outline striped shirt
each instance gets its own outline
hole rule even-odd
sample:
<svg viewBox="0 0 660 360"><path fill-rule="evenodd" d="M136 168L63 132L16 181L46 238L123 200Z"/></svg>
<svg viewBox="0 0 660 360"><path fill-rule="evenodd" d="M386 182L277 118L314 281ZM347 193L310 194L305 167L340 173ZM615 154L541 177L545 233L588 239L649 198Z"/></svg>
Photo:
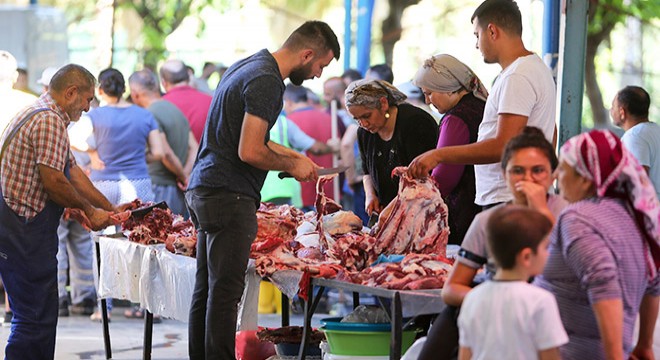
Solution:
<svg viewBox="0 0 660 360"><path fill-rule="evenodd" d="M542 276L535 278L535 284L552 292L556 297L563 324L569 336L569 343L560 349L563 359L605 359L604 350L592 305L600 300L621 299L624 307L623 340L624 351L627 359L633 347L632 340L634 325L642 299L645 294L656 295L660 294L660 276L650 280L646 266L644 241L631 215L622 200L609 198L591 198L569 205L561 214L552 233L548 260Z"/></svg>
<svg viewBox="0 0 660 360"><path fill-rule="evenodd" d="M68 158L72 167L76 163L71 153L67 131L70 120L68 115L52 98L49 94L44 94L32 105L19 112L11 121L1 138L0 144L4 144L6 137L21 120L35 109L46 108L51 110L37 113L19 130L9 144L0 165L1 186L4 199L8 205L17 215L29 218L36 216L45 207L48 196L44 189L37 165L41 164L63 172Z"/></svg>

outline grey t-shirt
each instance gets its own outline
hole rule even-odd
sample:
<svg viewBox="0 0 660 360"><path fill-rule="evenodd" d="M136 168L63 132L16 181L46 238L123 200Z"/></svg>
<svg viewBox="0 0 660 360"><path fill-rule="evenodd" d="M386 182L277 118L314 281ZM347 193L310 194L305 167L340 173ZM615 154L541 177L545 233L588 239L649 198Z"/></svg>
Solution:
<svg viewBox="0 0 660 360"><path fill-rule="evenodd" d="M237 62L226 71L214 95L194 168L189 183L188 190L200 187L213 188L242 194L260 200L260 190L263 185L267 171L256 168L242 161L238 155L238 148L244 116L246 112L268 121L269 131L275 123L283 106L284 84L276 61L269 51L265 49L253 55ZM269 139L268 131L264 139L265 144Z"/></svg>
<svg viewBox="0 0 660 360"><path fill-rule="evenodd" d="M173 104L166 100L159 100L154 102L147 108L154 116L161 132L165 134L168 143L174 154L179 160L183 166L188 155L188 143L190 128L188 121L182 112ZM148 169L153 185L176 186L176 176L164 166L161 161L148 163Z"/></svg>
<svg viewBox="0 0 660 360"><path fill-rule="evenodd" d="M500 204L477 214L467 231L456 260L461 263L473 269L479 269L486 264L486 272L489 279L495 272L495 264L487 249L487 242L486 225L490 217L495 210L507 204ZM556 219L561 212L568 204L562 197L554 195L549 195L548 200L548 207Z"/></svg>

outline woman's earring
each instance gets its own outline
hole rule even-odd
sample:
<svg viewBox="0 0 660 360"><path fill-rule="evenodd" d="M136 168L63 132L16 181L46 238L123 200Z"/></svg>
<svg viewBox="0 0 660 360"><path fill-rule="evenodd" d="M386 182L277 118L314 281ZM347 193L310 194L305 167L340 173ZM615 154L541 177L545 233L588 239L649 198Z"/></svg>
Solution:
<svg viewBox="0 0 660 360"><path fill-rule="evenodd" d="M386 119L389 119L390 118L390 114L389 111L387 111L384 116L385 116Z"/></svg>

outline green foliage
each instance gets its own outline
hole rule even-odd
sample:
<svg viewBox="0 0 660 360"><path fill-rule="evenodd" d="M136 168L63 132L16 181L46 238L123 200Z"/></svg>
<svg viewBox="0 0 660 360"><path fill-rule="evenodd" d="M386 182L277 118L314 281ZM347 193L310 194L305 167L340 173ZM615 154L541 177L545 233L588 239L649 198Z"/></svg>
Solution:
<svg viewBox="0 0 660 360"><path fill-rule="evenodd" d="M165 41L167 36L171 34L183 21L186 17L199 15L203 8L207 6L213 6L221 9L226 8L229 4L229 0L120 0L116 0L119 7L130 9L136 12L143 21L142 33L143 39L142 59L145 66L155 68L158 62L165 57L166 53Z"/></svg>

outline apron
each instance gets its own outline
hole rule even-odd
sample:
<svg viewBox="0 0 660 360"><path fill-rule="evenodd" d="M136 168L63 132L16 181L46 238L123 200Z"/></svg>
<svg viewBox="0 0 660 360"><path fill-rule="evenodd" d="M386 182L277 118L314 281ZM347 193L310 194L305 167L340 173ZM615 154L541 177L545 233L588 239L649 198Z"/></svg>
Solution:
<svg viewBox="0 0 660 360"><path fill-rule="evenodd" d="M14 314L5 352L6 359L53 359L54 355L58 310L57 265L56 255L58 248L57 228L64 208L48 199L43 210L30 219L17 215L8 205L2 195L2 190L0 186L0 274L7 292L10 306ZM4 142L0 157L0 163L5 149L20 128L35 114L50 109L37 109L31 113L18 124ZM66 178L70 179L69 162L67 160L64 171Z"/></svg>

